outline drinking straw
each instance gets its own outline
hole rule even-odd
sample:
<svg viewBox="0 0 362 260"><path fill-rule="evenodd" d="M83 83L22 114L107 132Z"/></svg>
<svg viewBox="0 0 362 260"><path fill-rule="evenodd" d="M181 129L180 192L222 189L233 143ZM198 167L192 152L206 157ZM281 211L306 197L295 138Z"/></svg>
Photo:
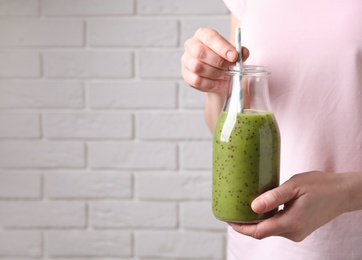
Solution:
<svg viewBox="0 0 362 260"><path fill-rule="evenodd" d="M227 116L225 120L223 128L221 132L220 140L224 142L228 142L232 131L236 122L236 118L238 113L243 113L243 96L241 84L242 80L242 76L241 72L242 68L242 63L241 40L241 28L235 28L235 45L238 55L235 68L238 72L232 73L233 77L232 81L231 92L229 107Z"/></svg>
<svg viewBox="0 0 362 260"><path fill-rule="evenodd" d="M237 111L235 112L238 113L243 113L243 95L241 85L242 78L242 74L236 73L233 77L233 81L232 90L234 93L231 98L231 102L234 107L232 108ZM242 67L242 56L241 33L241 29L242 28L239 27L235 28L235 47L238 53L238 57L236 63L236 69L240 71L241 73Z"/></svg>
<svg viewBox="0 0 362 260"><path fill-rule="evenodd" d="M239 28L235 28L235 47L238 53L238 58L236 62L236 66L239 66L241 70L242 63L242 59L241 42L241 28L237 27Z"/></svg>

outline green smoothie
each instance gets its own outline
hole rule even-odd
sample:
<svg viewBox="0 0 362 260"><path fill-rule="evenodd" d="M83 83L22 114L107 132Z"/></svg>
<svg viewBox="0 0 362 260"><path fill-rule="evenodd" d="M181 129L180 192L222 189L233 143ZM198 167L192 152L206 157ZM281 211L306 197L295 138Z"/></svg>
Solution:
<svg viewBox="0 0 362 260"><path fill-rule="evenodd" d="M214 132L213 147L213 180L212 203L213 213L218 219L230 222L245 223L255 223L272 216L277 212L277 209L265 214L256 214L251 208L251 203L254 198L268 190L275 188L279 185L280 151L280 137L278 127L273 114L274 113L251 110L244 110L244 112L230 115L228 119L228 113L222 111Z"/></svg>

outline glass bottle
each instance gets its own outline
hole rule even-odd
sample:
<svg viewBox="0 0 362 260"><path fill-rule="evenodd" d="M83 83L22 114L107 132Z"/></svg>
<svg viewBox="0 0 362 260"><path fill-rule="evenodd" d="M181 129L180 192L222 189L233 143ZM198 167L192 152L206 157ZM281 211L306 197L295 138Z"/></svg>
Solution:
<svg viewBox="0 0 362 260"><path fill-rule="evenodd" d="M244 223L257 223L276 214L278 208L264 214L257 214L251 208L251 202L258 196L266 191L279 186L280 152L280 136L278 126L273 113L270 109L268 90L268 77L270 73L267 67L248 65L242 67L238 66L230 66L228 73L232 76L228 95L214 131L213 144L213 172L212 205L213 213L218 219L229 222Z"/></svg>

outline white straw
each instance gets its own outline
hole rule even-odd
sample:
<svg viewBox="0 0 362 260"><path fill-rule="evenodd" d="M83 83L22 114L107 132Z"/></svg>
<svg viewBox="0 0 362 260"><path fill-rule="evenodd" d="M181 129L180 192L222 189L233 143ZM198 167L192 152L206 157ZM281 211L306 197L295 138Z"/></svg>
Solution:
<svg viewBox="0 0 362 260"><path fill-rule="evenodd" d="M238 58L236 62L236 66L242 66L242 61L241 38L241 28L237 27L239 28L235 28L235 47L238 53Z"/></svg>
<svg viewBox="0 0 362 260"><path fill-rule="evenodd" d="M235 46L238 53L238 58L236 64L237 70L240 70L240 74L237 72L233 74L233 79L231 89L230 103L229 104L228 113L224 123L223 128L221 132L220 140L224 142L228 142L232 131L236 122L237 114L243 113L243 95L241 87L242 77L241 71L242 67L241 40L241 28L235 28Z"/></svg>

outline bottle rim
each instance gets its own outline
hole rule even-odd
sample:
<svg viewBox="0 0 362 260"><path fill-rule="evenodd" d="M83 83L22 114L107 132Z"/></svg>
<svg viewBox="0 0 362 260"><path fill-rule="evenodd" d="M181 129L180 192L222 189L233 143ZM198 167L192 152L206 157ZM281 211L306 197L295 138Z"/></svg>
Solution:
<svg viewBox="0 0 362 260"><path fill-rule="evenodd" d="M262 76L272 74L267 66L255 65L244 65L242 66L229 66L229 68L228 72L232 74L236 74L239 73L243 75L254 76Z"/></svg>

